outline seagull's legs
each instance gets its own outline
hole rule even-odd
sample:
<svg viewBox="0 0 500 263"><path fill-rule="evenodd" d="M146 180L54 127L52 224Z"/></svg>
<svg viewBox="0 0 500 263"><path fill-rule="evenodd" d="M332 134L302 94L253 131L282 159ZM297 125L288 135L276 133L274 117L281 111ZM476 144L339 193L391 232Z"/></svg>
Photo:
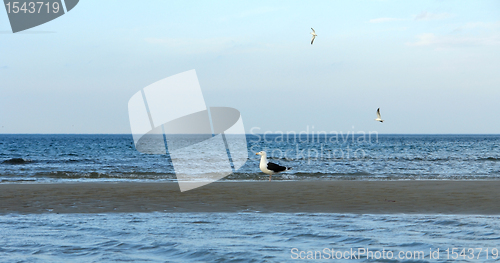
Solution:
<svg viewBox="0 0 500 263"><path fill-rule="evenodd" d="M272 175L269 176L269 181L271 181L271 177Z"/></svg>

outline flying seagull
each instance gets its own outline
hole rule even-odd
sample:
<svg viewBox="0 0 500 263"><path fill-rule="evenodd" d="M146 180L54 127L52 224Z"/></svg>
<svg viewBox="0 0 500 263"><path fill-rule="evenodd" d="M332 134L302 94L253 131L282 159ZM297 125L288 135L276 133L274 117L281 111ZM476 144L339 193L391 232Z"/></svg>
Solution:
<svg viewBox="0 0 500 263"><path fill-rule="evenodd" d="M381 122L385 121L381 119L380 110L380 108L378 108L377 111L377 118L374 120Z"/></svg>
<svg viewBox="0 0 500 263"><path fill-rule="evenodd" d="M311 45L312 45L315 39L315 37L318 35L314 32L316 31L312 28L311 28L313 32L309 33L312 34Z"/></svg>
<svg viewBox="0 0 500 263"><path fill-rule="evenodd" d="M260 164L259 168L260 166L261 171L265 173L265 174L269 174L269 181L271 181L271 176L278 173L285 171L291 170L293 168L281 166L277 164L269 162L268 163L266 151L262 151L255 154L261 156Z"/></svg>

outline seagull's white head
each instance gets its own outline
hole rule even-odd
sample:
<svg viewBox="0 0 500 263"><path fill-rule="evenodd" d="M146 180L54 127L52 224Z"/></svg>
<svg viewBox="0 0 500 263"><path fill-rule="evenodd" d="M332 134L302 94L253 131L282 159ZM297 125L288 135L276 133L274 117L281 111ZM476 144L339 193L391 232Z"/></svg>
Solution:
<svg viewBox="0 0 500 263"><path fill-rule="evenodd" d="M255 154L257 155L266 156L266 152L265 151L261 151L257 153Z"/></svg>

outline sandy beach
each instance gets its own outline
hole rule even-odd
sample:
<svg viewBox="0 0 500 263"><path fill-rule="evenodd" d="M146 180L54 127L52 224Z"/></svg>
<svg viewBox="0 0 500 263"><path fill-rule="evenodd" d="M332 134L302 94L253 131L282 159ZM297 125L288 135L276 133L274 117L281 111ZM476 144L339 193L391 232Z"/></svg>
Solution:
<svg viewBox="0 0 500 263"><path fill-rule="evenodd" d="M500 181L419 181L334 181L218 182L193 190L181 193L176 183L71 183L49 184L0 184L0 213L97 213L120 212L238 212L249 211L294 213L301 212L336 213L373 213L462 214L500 214Z"/></svg>

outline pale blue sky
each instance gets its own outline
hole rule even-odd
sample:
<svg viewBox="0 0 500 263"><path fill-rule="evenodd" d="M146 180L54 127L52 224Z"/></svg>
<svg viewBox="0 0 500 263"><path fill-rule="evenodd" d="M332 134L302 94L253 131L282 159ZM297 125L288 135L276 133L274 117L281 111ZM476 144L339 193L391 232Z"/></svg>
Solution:
<svg viewBox="0 0 500 263"><path fill-rule="evenodd" d="M20 33L12 34L5 10L0 13L0 133L130 133L127 104L132 95L150 83L195 68L208 106L228 106L240 110L247 132L253 127L260 127L260 131L303 131L314 126L314 131L376 131L386 133L500 133L500 1L196 1L82 1L66 15L40 26ZM384 124L375 122L375 111L380 106ZM311 26L318 35L314 45L310 46Z"/></svg>

